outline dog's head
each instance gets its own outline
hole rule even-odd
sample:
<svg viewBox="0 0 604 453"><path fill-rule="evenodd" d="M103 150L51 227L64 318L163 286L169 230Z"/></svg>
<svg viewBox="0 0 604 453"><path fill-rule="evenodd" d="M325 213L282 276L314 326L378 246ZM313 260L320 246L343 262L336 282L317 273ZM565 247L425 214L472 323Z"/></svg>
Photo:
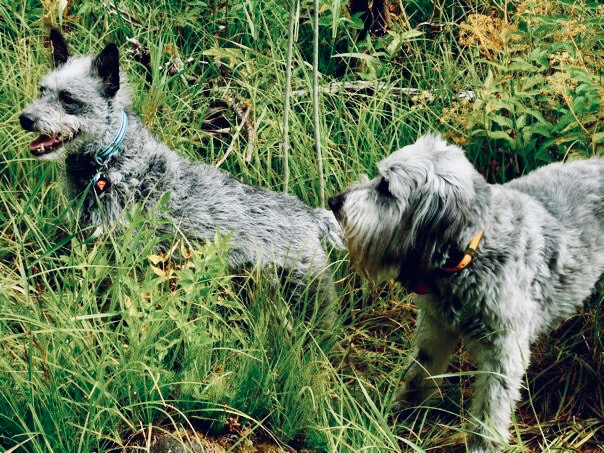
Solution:
<svg viewBox="0 0 604 453"><path fill-rule="evenodd" d="M463 242L476 233L475 228L480 222L481 214L488 205L488 186L466 158L462 149L446 142L440 136L426 135L413 144L397 151L377 164L379 175L370 180L366 177L342 192L330 198L329 205L342 226L351 258L357 267L369 277L378 280L399 277L404 280L410 280L444 263L451 247L464 247Z"/></svg>
<svg viewBox="0 0 604 453"><path fill-rule="evenodd" d="M120 85L119 55L116 44L108 44L97 56L72 56L62 35L58 30L52 29L49 36L55 68L44 77L40 84L40 97L27 106L21 113L19 119L23 129L42 134L30 144L29 149L36 158L51 160L59 158L66 152L87 152L90 144L90 153L98 150L91 145L108 140L114 135L119 123L122 111L129 106L129 96L126 88Z"/></svg>

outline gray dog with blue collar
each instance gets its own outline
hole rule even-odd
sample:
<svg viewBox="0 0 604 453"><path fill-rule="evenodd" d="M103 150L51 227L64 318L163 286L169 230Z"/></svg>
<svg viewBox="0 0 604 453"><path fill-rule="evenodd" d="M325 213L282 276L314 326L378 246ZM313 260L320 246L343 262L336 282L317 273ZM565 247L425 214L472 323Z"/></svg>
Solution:
<svg viewBox="0 0 604 453"><path fill-rule="evenodd" d="M70 198L84 197L79 217L84 224L104 229L124 222L125 209L130 203L143 202L150 207L164 194L170 192L168 217L191 238L204 240L213 238L216 232L225 235L232 232L229 264L234 271L257 267L279 271L295 294L306 291L317 300L320 320L327 326L335 317L335 292L323 239L327 239L334 246L341 247L340 228L330 210L310 208L293 196L246 185L214 167L182 157L157 140L132 111L129 88L120 72L118 50L116 44L108 44L97 56L72 56L61 33L54 29L49 33L55 68L41 80L41 97L25 107L20 116L21 126L26 130L42 134L28 146L31 152L37 159L48 160L64 159Z"/></svg>

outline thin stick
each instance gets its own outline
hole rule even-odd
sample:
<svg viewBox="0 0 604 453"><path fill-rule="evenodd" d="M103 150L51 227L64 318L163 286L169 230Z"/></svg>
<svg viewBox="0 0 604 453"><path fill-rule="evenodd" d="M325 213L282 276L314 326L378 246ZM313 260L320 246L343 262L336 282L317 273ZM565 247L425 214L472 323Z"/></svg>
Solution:
<svg viewBox="0 0 604 453"><path fill-rule="evenodd" d="M283 143L282 143L284 159L284 184L283 191L288 193L289 185L289 117L290 109L291 87L292 60L293 52L294 32L295 20L297 5L297 0L291 0L290 5L288 39L288 43L286 71L285 101L283 123Z"/></svg>
<svg viewBox="0 0 604 453"><path fill-rule="evenodd" d="M315 140L319 176L320 192L320 206L325 209L325 190L323 166L322 156L320 123L319 108L319 73L318 64L319 42L319 0L314 0L314 7L313 26L314 30L313 53L313 102L314 118Z"/></svg>
<svg viewBox="0 0 604 453"><path fill-rule="evenodd" d="M223 156L215 165L218 169L226 160L234 148L235 144L238 139L240 135L241 131L247 122L250 111L249 109L244 112L242 119L241 117L241 123L237 127L233 136L230 144L227 150Z"/></svg>
<svg viewBox="0 0 604 453"><path fill-rule="evenodd" d="M237 117L241 120L241 124L238 129L240 133L242 127L244 127L247 135L247 148L244 159L246 163L250 163L255 143L255 132L253 123L249 119L251 107L249 107L244 111L240 105L244 103L238 103L235 98L227 94L223 95L223 101L233 110Z"/></svg>

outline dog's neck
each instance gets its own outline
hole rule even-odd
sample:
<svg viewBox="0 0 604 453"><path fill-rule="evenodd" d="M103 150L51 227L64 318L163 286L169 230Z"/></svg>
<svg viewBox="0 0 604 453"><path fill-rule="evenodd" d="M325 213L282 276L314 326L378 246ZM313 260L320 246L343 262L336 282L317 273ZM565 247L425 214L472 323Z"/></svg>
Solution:
<svg viewBox="0 0 604 453"><path fill-rule="evenodd" d="M65 160L68 177L79 186L79 185L92 183L93 188L98 195L103 194L109 188L110 182L106 173L108 166L110 160L119 150L127 136L129 123L128 114L122 110L117 129L109 143L103 147L94 146L90 148L89 152L81 152L68 155Z"/></svg>
<svg viewBox="0 0 604 453"><path fill-rule="evenodd" d="M106 165L107 161L118 151L120 147L123 143L126 137L128 130L128 116L126 112L122 110L121 115L121 119L119 125L115 134L110 144L103 148L98 151L95 157L95 160L98 165L102 167Z"/></svg>
<svg viewBox="0 0 604 453"><path fill-rule="evenodd" d="M399 281L407 285L410 291L421 295L430 293L429 282L435 278L446 278L467 268L478 255L477 250L485 231L481 229L472 239L466 248L462 251L449 252L449 258L443 266L428 272L428 274L423 276L419 275L412 278L405 277L402 271L398 278Z"/></svg>
<svg viewBox="0 0 604 453"><path fill-rule="evenodd" d="M446 273L455 273L460 271L466 268L474 259L477 255L477 248L484 234L484 230L481 229L477 234L473 237L468 246L465 250L461 259L455 265L445 266L440 269Z"/></svg>

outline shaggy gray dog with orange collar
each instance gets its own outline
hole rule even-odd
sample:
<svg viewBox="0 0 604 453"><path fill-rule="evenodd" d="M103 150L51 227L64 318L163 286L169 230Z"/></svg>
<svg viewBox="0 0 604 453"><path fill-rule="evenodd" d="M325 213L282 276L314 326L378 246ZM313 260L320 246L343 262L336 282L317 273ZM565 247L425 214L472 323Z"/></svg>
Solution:
<svg viewBox="0 0 604 453"><path fill-rule="evenodd" d="M212 239L217 231L224 235L231 233L231 250L228 256L230 266L235 271L257 267L278 271L295 296L308 292L317 302L318 317L327 329L335 318L335 291L323 239L337 247L341 242L339 226L330 210L310 208L293 196L246 185L214 167L182 157L155 138L132 111L129 88L119 67L118 47L109 43L98 55L72 56L61 33L53 29L50 34L55 68L41 80L41 96L25 108L20 115L20 123L25 130L42 134L29 145L31 153L40 160L64 160L70 198L82 199L80 213L81 223L104 229L123 222L127 205L139 202L151 207L166 193L170 193L166 217L172 221L190 238Z"/></svg>
<svg viewBox="0 0 604 453"><path fill-rule="evenodd" d="M508 441L512 410L520 397L521 382L529 361L531 344L541 335L572 315L590 294L604 270L604 157L569 163L554 163L504 185L490 185L472 166L458 146L449 144L438 136L426 135L413 144L398 150L378 164L379 175L370 181L366 179L330 199L329 203L342 227L351 258L361 272L375 280L394 278L421 295L416 298L419 311L416 332L416 352L395 406L419 403L434 393L437 381L430 376L442 374L455 347L462 339L477 362L479 369L470 415L472 435L469 442L470 451L491 451Z"/></svg>

